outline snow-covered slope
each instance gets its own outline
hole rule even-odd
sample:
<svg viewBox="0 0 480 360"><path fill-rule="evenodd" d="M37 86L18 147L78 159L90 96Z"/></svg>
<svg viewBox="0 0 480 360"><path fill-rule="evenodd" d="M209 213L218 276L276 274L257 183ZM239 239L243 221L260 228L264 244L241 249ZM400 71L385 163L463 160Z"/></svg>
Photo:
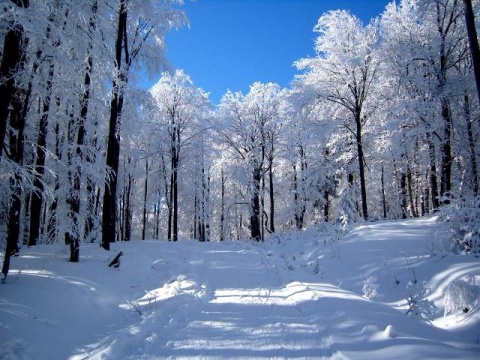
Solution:
<svg viewBox="0 0 480 360"><path fill-rule="evenodd" d="M455 256L442 250L437 237L443 228L431 218L399 222L383 222L361 225L346 233L339 233L326 226L277 236L260 245L249 241L214 243L151 241L136 241L113 244L111 254L93 244L81 246L81 263L68 263L65 248L58 246L43 246L22 249L20 257L14 258L7 284L0 286L0 359L138 359L187 358L217 359L234 358L391 359L480 359L480 321L478 303L480 276L480 260L472 256ZM454 280L470 293L468 312L453 309L444 317L446 290ZM119 268L108 268L109 260L121 249L124 254Z"/></svg>

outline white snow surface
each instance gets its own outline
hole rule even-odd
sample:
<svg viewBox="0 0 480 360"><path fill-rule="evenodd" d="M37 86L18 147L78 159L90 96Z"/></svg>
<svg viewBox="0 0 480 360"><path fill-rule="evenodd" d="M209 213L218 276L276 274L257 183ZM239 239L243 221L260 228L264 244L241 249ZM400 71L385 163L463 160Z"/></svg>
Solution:
<svg viewBox="0 0 480 360"><path fill-rule="evenodd" d="M277 235L262 243L248 241L200 243L192 240L168 241L136 241L113 243L110 253L95 244L82 245L80 263L69 263L67 249L59 245L45 245L21 249L20 256L12 259L11 270L6 283L0 286L0 359L313 359L480 359L480 320L479 303L480 259L471 255L454 255L444 250L440 240L443 227L433 217L413 220L369 223L359 225L344 233L336 232L326 225L304 231ZM445 316L445 290L451 282L461 280L471 284L470 293L475 294L468 312L459 311ZM426 316L406 316L408 294L432 305ZM119 268L108 268L109 261L120 251L124 253Z"/></svg>

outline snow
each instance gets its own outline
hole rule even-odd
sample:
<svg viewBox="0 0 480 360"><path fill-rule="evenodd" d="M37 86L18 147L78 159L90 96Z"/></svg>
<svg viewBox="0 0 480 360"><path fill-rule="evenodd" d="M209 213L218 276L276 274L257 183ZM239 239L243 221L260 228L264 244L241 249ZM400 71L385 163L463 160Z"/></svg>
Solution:
<svg viewBox="0 0 480 360"><path fill-rule="evenodd" d="M343 232L324 225L304 231L275 235L264 243L247 241L202 243L185 239L178 242L156 241L135 241L112 244L112 252L106 252L95 244L84 244L81 248L81 262L69 264L67 249L59 245L44 245L22 249L19 257L12 259L12 269L6 283L0 287L0 359L192 359L258 358L367 359L480 359L480 324L479 305L480 263L478 258L468 255L458 256L445 251L437 239L443 228L433 217L413 220L367 223ZM450 304L445 316L445 293L452 282L469 291L470 310L465 313ZM434 307L430 317L407 316L409 295ZM119 268L108 268L109 261L120 251L124 251Z"/></svg>

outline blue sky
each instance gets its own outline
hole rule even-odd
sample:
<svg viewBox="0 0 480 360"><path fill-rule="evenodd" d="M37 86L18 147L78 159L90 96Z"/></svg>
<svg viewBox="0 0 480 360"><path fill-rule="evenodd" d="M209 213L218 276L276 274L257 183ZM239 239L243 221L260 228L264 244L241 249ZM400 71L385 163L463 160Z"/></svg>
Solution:
<svg viewBox="0 0 480 360"><path fill-rule="evenodd" d="M192 2L185 0L184 8L190 21L190 28L185 27L180 30L174 30L167 35L167 57L175 68L180 68L190 75L196 85L211 93L210 98L214 104L218 104L222 95L228 90L247 93L250 85L256 81L277 83L287 88L297 71L292 65L294 61L307 56L314 56L313 46L316 35L313 31L319 17L328 10L346 9L367 23L373 17L380 16L389 0L249 0L199 0Z"/></svg>

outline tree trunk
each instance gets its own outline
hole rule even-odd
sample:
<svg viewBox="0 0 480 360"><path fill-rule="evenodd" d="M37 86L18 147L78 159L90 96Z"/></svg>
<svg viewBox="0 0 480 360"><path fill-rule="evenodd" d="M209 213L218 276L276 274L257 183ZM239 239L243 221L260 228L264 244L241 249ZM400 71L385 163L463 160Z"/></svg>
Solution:
<svg viewBox="0 0 480 360"><path fill-rule="evenodd" d="M122 113L124 97L124 87L127 80L126 75L122 66L122 51L126 45L127 19L127 0L120 0L119 16L118 21L118 29L115 47L115 69L118 77L113 80L112 89L112 98L110 106L110 114L106 164L111 172L107 178L105 188L103 202L102 227L102 247L107 250L110 250L110 243L115 242L116 236L116 227L117 205L116 201L117 191L117 180L119 164L119 152L120 148L119 135L119 119Z"/></svg>
<svg viewBox="0 0 480 360"><path fill-rule="evenodd" d="M480 52L474 16L472 4L471 0L464 0L465 18L470 47L475 78L477 90L478 99L480 103Z"/></svg>
<svg viewBox="0 0 480 360"><path fill-rule="evenodd" d="M223 168L221 170L221 204L220 225L220 241L224 241L225 239L225 204L226 206L225 199L225 180Z"/></svg>
<svg viewBox="0 0 480 360"><path fill-rule="evenodd" d="M401 173L400 186L401 190L400 195L400 202L402 213L402 219L406 219L407 217L407 188L406 181L407 177L405 173L403 172Z"/></svg>
<svg viewBox="0 0 480 360"><path fill-rule="evenodd" d="M253 170L252 177L252 193L250 215L251 236L252 240L261 241L261 224L260 215L261 211L260 206L260 199L261 173L261 169L257 168Z"/></svg>
<svg viewBox="0 0 480 360"><path fill-rule="evenodd" d="M417 217L417 212L415 206L413 191L413 183L411 171L410 166L407 166L407 170L406 174L407 178L407 186L410 209L412 216L413 217Z"/></svg>
<svg viewBox="0 0 480 360"><path fill-rule="evenodd" d="M387 217L387 209L386 194L384 178L384 167L382 164L381 171L381 186L382 200L383 214L383 218L386 219Z"/></svg>
<svg viewBox="0 0 480 360"><path fill-rule="evenodd" d="M363 147L362 138L362 127L360 111L357 111L355 115L356 129L356 135L357 149L359 169L360 183L360 188L362 203L362 207L363 219L368 220L367 196L366 191L365 168Z"/></svg>
<svg viewBox="0 0 480 360"><path fill-rule="evenodd" d="M148 162L148 158L146 158L145 161L145 175L144 188L143 209L142 233L142 240L145 240L146 231L147 211L147 206L148 186L149 166Z"/></svg>
<svg viewBox="0 0 480 360"><path fill-rule="evenodd" d="M71 155L77 158L70 175L72 188L67 201L69 208L68 217L69 215L71 229L65 235L65 242L70 245L70 257L69 261L74 262L79 262L80 239L79 236L81 232L79 219L80 215L80 196L81 176L82 172L81 167L83 160L82 148L85 142L85 124L87 120L88 108L90 97L91 73L92 75L93 60L91 54L87 58L84 79L84 90L80 102L80 114L78 126L75 151ZM92 32L96 29L95 15L97 11L97 1L92 4L92 12L89 23L90 29ZM72 126L77 125L72 123Z"/></svg>
<svg viewBox="0 0 480 360"><path fill-rule="evenodd" d="M54 64L51 62L49 70L48 78L45 90L45 97L43 101L42 111L42 115L40 119L39 130L37 138L37 143L35 147L36 158L35 167L35 176L33 184L33 189L30 207L30 228L28 246L35 246L40 233L40 223L41 211L43 203L43 193L44 189L42 179L45 169L46 152L45 154L46 144L47 130L52 90L54 73Z"/></svg>
<svg viewBox="0 0 480 360"><path fill-rule="evenodd" d="M324 221L329 223L330 219L330 184L327 184L324 191L324 204L323 209ZM328 147L325 147L325 157L328 162L328 159L330 152ZM327 177L327 182L329 182L331 177L327 176Z"/></svg>
<svg viewBox="0 0 480 360"><path fill-rule="evenodd" d="M1 162L3 152L7 125L10 109L10 103L13 97L18 90L14 77L18 66L22 59L24 51L23 34L23 27L18 24L10 24L11 26L4 36L4 44L0 66L0 77L2 80L0 83L0 160ZM16 7L27 8L29 7L29 0L11 0L11 5Z"/></svg>
<svg viewBox="0 0 480 360"><path fill-rule="evenodd" d="M442 167L441 180L441 192L442 202L445 206L450 203L451 191L451 181L452 163L453 161L451 147L451 123L452 123L450 107L447 101L444 99L442 102L442 117L445 123L444 126L444 137L442 147L442 162L441 169Z"/></svg>
<svg viewBox="0 0 480 360"><path fill-rule="evenodd" d="M293 173L294 201L294 207L295 211L294 215L295 219L295 224L297 229L302 229L303 227L304 217L303 204L300 204L299 187L299 175L297 171L297 167L295 163L293 165L293 169L294 175Z"/></svg>
<svg viewBox="0 0 480 360"><path fill-rule="evenodd" d="M13 194L10 204L8 222L8 232L3 265L2 267L3 279L7 277L9 271L10 259L11 255L17 255L19 251L18 244L20 233L20 223L22 190L20 184L21 180L20 176L17 172L14 177L10 179L10 186ZM22 163L24 150L24 131L25 127L26 103L22 105L21 92L14 94L12 101L12 107L10 113L10 126L11 130L10 137L10 146L9 159L19 165Z"/></svg>
<svg viewBox="0 0 480 360"><path fill-rule="evenodd" d="M429 181L429 170L428 168L425 174L425 185L426 183L424 190L424 213L429 215L431 207L430 206L430 189L428 185Z"/></svg>
<svg viewBox="0 0 480 360"><path fill-rule="evenodd" d="M274 194L273 167L273 159L270 160L269 169L269 189L270 211L270 233L274 233L275 231L275 205Z"/></svg>
<svg viewBox="0 0 480 360"><path fill-rule="evenodd" d="M472 122L470 111L470 103L469 96L465 94L464 99L464 110L465 118L467 126L467 134L469 147L469 151L471 160L472 184L473 191L474 197L478 195L479 188L477 172L477 165L475 143L475 138L473 130Z"/></svg>
<svg viewBox="0 0 480 360"><path fill-rule="evenodd" d="M179 156L179 151L178 147L179 141L179 135L178 130L175 125L173 131L172 151L171 156L172 156L171 163L171 194L170 192L172 210L171 217L171 224L170 235L169 240L176 241L178 240L178 178Z"/></svg>
<svg viewBox="0 0 480 360"><path fill-rule="evenodd" d="M130 173L127 176L127 184L125 197L124 212L124 230L125 228L124 237L124 241L127 241L131 240L132 230L132 217L131 198L131 194L133 182L133 177Z"/></svg>
<svg viewBox="0 0 480 360"><path fill-rule="evenodd" d="M438 210L440 205L439 199L438 188L437 175L436 164L435 147L431 139L431 135L427 131L426 138L427 136L427 141L429 148L429 157L430 167L429 165L430 173L430 182L431 194L432 206L434 211Z"/></svg>

